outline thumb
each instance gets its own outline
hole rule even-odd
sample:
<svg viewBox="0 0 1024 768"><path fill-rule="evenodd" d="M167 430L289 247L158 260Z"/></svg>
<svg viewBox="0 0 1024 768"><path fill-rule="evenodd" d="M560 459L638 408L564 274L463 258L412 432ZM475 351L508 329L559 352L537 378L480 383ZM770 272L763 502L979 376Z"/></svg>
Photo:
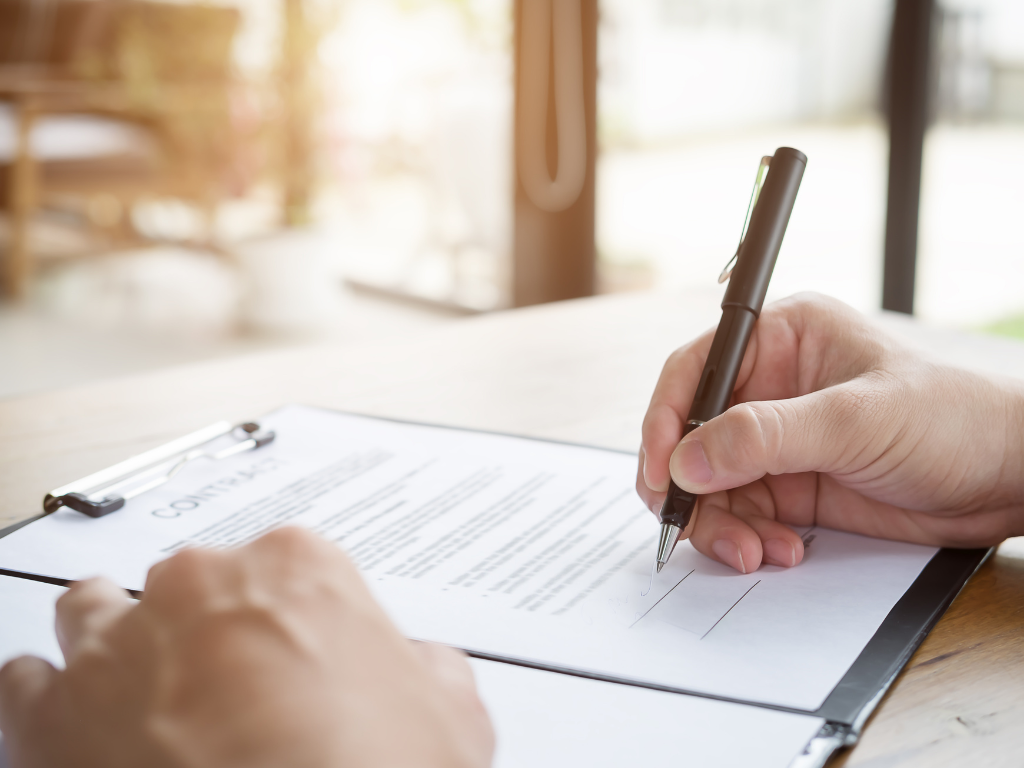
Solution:
<svg viewBox="0 0 1024 768"><path fill-rule="evenodd" d="M857 456L867 463L872 459L864 451L878 436L880 425L893 425L875 405L887 408L881 391L866 392L864 384L847 383L791 399L738 404L690 433L674 449L669 462L670 474L679 487L691 493L705 494L747 485L768 474L775 475L813 471L825 472L848 470L849 456Z"/></svg>
<svg viewBox="0 0 1024 768"><path fill-rule="evenodd" d="M34 722L39 713L42 699L59 673L51 664L39 658L31 656L22 656L9 662L0 669L0 732L4 733L3 742L11 765L28 766L33 764L29 748L33 738Z"/></svg>

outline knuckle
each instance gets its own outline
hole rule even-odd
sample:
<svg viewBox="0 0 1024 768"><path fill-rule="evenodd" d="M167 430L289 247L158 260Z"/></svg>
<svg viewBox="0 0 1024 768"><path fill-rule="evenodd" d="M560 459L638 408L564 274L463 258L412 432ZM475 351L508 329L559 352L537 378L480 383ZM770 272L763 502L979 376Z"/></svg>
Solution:
<svg viewBox="0 0 1024 768"><path fill-rule="evenodd" d="M223 567L226 554L212 550L195 548L182 550L152 569L145 590L146 595L154 599L171 599L175 601L187 601L205 592L210 582Z"/></svg>
<svg viewBox="0 0 1024 768"><path fill-rule="evenodd" d="M684 364L686 360L691 353L692 347L692 342L674 350L669 355L663 368L663 372L671 372L677 370L680 366Z"/></svg>
<svg viewBox="0 0 1024 768"><path fill-rule="evenodd" d="M773 303L765 308L765 313L772 315L779 313L785 315L794 315L810 317L818 316L828 311L837 302L829 297L813 291L801 291Z"/></svg>
<svg viewBox="0 0 1024 768"><path fill-rule="evenodd" d="M72 583L66 592L60 596L56 602L58 610L77 604L89 604L100 601L106 589L106 580L100 577L95 577Z"/></svg>
<svg viewBox="0 0 1024 768"><path fill-rule="evenodd" d="M825 329L828 334L847 334L864 324L864 320L853 308L833 297L809 291L796 294L789 299L792 303L789 307L805 328Z"/></svg>
<svg viewBox="0 0 1024 768"><path fill-rule="evenodd" d="M645 459L651 461L655 466L668 465L668 456L678 443L681 437L682 425L679 416L670 406L663 403L654 403L649 409L645 417L642 429L642 448Z"/></svg>
<svg viewBox="0 0 1024 768"><path fill-rule="evenodd" d="M659 418L663 405L657 401L653 401L647 409L641 426L642 440L642 450L646 452L650 450L649 446L652 439L655 435L659 422Z"/></svg>
<svg viewBox="0 0 1024 768"><path fill-rule="evenodd" d="M184 550L173 555L167 562L166 572L171 576L182 578L194 574L203 573L212 569L219 558L219 554L207 549L194 548Z"/></svg>
<svg viewBox="0 0 1024 768"><path fill-rule="evenodd" d="M663 420L669 415L665 411L670 411L669 407L660 401L654 401L650 406L646 412L642 427L643 432L645 436L653 436L661 429ZM643 445L643 450L649 450L647 445Z"/></svg>
<svg viewBox="0 0 1024 768"><path fill-rule="evenodd" d="M691 370L693 376L698 376L706 358L701 350L708 334L706 332L696 339L674 350L668 357L663 367L659 383L675 386L682 383L679 379ZM697 384L694 379L693 384Z"/></svg>
<svg viewBox="0 0 1024 768"><path fill-rule="evenodd" d="M308 530L295 526L286 526L271 531L260 537L254 545L260 547L269 547L289 556L301 557L319 554L321 539Z"/></svg>
<svg viewBox="0 0 1024 768"><path fill-rule="evenodd" d="M364 585L354 563L339 546L308 530L296 527L285 527L266 534L247 547L245 556L258 562L258 579L265 582L268 578L274 582L272 590L280 595L289 595L294 599L321 599L328 595L346 601L354 597Z"/></svg>
<svg viewBox="0 0 1024 768"><path fill-rule="evenodd" d="M303 568L308 564L320 564L346 559L340 548L309 530L295 526L286 526L267 533L247 548L251 552L256 553L269 549L285 568Z"/></svg>
<svg viewBox="0 0 1024 768"><path fill-rule="evenodd" d="M650 492L641 472L637 477L635 484L635 490L643 501L647 504L647 496Z"/></svg>
<svg viewBox="0 0 1024 768"><path fill-rule="evenodd" d="M792 297L795 304L803 310L815 315L841 311L847 308L847 305L833 297L814 291L803 291L796 294Z"/></svg>
<svg viewBox="0 0 1024 768"><path fill-rule="evenodd" d="M798 305L806 307L814 307L829 303L829 298L820 293L815 291L799 291L791 297L791 301Z"/></svg>
<svg viewBox="0 0 1024 768"><path fill-rule="evenodd" d="M53 668L48 662L38 657L30 655L23 655L12 659L0 666L0 705L4 699L13 700L15 704L25 705L24 694L28 691L34 689L38 690L45 672L52 672Z"/></svg>
<svg viewBox="0 0 1024 768"><path fill-rule="evenodd" d="M281 546L288 547L303 548L308 546L314 542L319 541L319 538L309 530L293 525L278 528L265 534L263 538L268 541L279 542Z"/></svg>
<svg viewBox="0 0 1024 768"><path fill-rule="evenodd" d="M653 403L646 412L641 425L641 440L642 450L646 452L653 434L653 429L654 413L657 406Z"/></svg>
<svg viewBox="0 0 1024 768"><path fill-rule="evenodd" d="M88 591L87 585L88 581L73 582L66 592L61 595L56 602L56 609L58 613L64 612L70 607L79 602Z"/></svg>
<svg viewBox="0 0 1024 768"><path fill-rule="evenodd" d="M10 660L0 667L0 691L5 690L18 683L26 673L29 657L25 656L21 656Z"/></svg>

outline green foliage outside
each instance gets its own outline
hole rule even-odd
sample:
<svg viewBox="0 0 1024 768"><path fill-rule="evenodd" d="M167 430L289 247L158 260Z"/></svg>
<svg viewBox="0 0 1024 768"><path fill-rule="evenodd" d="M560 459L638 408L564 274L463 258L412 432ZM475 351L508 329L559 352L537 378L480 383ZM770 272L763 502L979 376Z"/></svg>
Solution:
<svg viewBox="0 0 1024 768"><path fill-rule="evenodd" d="M981 330L996 335L1024 339L1024 313L998 321L987 326Z"/></svg>

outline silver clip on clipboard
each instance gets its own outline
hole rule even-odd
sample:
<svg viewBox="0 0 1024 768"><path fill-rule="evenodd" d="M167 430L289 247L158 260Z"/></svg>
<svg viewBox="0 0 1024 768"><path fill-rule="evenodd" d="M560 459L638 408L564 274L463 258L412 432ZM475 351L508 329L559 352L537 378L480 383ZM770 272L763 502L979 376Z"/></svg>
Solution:
<svg viewBox="0 0 1024 768"><path fill-rule="evenodd" d="M44 513L49 514L65 506L91 517L101 517L122 508L128 500L166 483L191 462L197 459L220 460L267 445L275 439L275 432L261 430L258 423L249 422L235 425L226 421L215 424L52 491L45 496L43 503ZM238 442L214 452L207 450L209 443L230 434Z"/></svg>

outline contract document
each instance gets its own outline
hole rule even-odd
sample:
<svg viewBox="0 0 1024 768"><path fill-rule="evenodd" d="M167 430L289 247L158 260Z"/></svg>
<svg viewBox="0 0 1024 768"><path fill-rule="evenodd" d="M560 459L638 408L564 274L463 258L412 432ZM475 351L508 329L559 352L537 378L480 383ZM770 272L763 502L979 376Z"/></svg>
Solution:
<svg viewBox="0 0 1024 768"><path fill-rule="evenodd" d="M678 767L681 759L691 764L713 768L748 768L752 765L785 768L822 726L821 718L651 690L525 668L517 665L472 659L478 690L491 718L498 741L493 768L529 768L583 765L593 768L619 768L630 765L658 768ZM54 603L66 588L0 575L0 666L20 654L40 656L61 669L63 660L54 632ZM0 739L0 768L6 766Z"/></svg>
<svg viewBox="0 0 1024 768"><path fill-rule="evenodd" d="M359 566L368 584L406 635L460 647L478 656L591 676L813 712L826 698L937 549L820 529L801 531L807 545L804 563L788 570L767 565L746 576L704 557L683 541L662 573L651 578L658 524L635 494L636 456L614 451L350 415L291 405L261 420L278 438L265 448L221 462L195 463L166 485L131 500L122 510L96 520L64 508L0 540L0 568L67 579L103 574L129 589L143 589L147 568L186 546L236 547L279 525L304 525L343 547Z"/></svg>

